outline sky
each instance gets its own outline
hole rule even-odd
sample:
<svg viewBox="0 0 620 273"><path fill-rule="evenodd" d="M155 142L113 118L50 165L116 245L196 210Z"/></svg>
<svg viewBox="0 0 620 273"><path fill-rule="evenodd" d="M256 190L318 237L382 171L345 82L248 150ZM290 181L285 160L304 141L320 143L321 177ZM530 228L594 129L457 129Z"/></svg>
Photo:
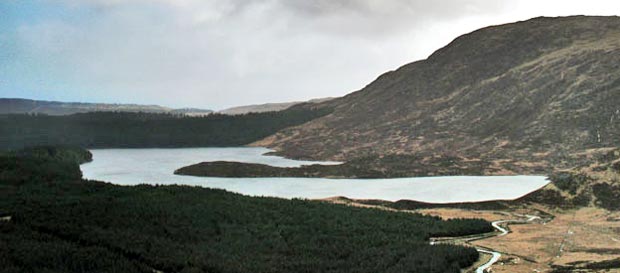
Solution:
<svg viewBox="0 0 620 273"><path fill-rule="evenodd" d="M458 36L486 26L514 22L540 16L593 15L620 15L620 0L573 1L569 0L340 0L0 0L0 97L89 102L154 104L174 107L194 107L217 110L233 106L272 102L298 101L316 98L340 96L361 89L382 74L410 62L426 58L434 51L446 45Z"/></svg>

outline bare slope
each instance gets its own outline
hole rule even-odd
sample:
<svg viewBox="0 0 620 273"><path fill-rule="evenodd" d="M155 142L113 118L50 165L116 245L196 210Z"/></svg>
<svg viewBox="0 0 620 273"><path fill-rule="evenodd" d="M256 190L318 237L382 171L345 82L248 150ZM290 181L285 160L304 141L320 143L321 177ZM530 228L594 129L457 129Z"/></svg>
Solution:
<svg viewBox="0 0 620 273"><path fill-rule="evenodd" d="M334 113L297 127L286 129L256 144L274 147L282 154L292 157L341 160L372 154L402 153L433 156L448 155L466 158L484 158L492 160L499 166L508 163L526 168L530 165L549 165L549 161L560 162L563 154L590 148L619 145L620 138L620 17L591 17L577 16L556 18L537 18L522 22L485 28L460 37L425 60L414 62L382 75L363 89L341 98L325 102L319 106L334 108Z"/></svg>
<svg viewBox="0 0 620 273"><path fill-rule="evenodd" d="M276 111L280 111L285 110L295 105L298 105L304 103L319 103L328 101L334 98L325 98L313 99L305 102L299 101L290 102L274 103L267 103L263 104L251 105L239 106L225 109L217 112L219 113L230 115L238 115L250 113L258 113Z"/></svg>

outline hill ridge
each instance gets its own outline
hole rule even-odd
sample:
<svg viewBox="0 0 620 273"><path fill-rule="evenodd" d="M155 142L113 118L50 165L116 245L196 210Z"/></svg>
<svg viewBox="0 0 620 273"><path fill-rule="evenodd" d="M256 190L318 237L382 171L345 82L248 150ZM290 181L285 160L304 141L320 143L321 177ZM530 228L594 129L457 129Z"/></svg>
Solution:
<svg viewBox="0 0 620 273"><path fill-rule="evenodd" d="M410 63L383 74L359 91L315 106L335 108L334 113L299 126L285 129L276 134L254 144L274 148L282 155L298 158L341 160L376 154L388 154L449 155L507 161L530 161L539 165L548 165L554 162L560 162L563 155L585 149L618 145L620 141L619 127L620 113L615 105L620 99L620 17L572 16L568 17L541 17L519 22L483 28L461 36L432 54L426 59Z"/></svg>
<svg viewBox="0 0 620 273"><path fill-rule="evenodd" d="M19 98L0 98L0 114L35 114L58 115L67 115L79 113L96 112L136 112L159 113L170 113L194 116L204 115L214 112L211 110L200 109L194 108L181 108L177 109L151 104L136 104L132 103L128 104L120 103L98 103L76 102L49 101L45 100L38 100Z"/></svg>

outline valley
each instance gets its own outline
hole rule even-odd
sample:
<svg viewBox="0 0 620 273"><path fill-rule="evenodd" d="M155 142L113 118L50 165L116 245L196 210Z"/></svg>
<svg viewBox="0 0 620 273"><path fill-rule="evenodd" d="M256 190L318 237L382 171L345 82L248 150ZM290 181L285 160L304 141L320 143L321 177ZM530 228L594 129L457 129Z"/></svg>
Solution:
<svg viewBox="0 0 620 273"><path fill-rule="evenodd" d="M491 225L482 219L459 219L443 220L438 217L354 207L309 200L251 197L215 189L174 185L150 185L122 186L82 179L78 164L90 161L89 153L82 150L67 150L63 148L42 147L0 156L3 179L0 184L0 214L6 221L0 221L0 259L4 272L75 271L102 272L191 272L195 271L240 272L280 272L284 267L289 272L305 272L317 270L345 272L366 272L411 270L429 272L457 272L478 260L478 253L471 247L452 245L430 246L427 239L437 236L459 236L492 231Z"/></svg>
<svg viewBox="0 0 620 273"><path fill-rule="evenodd" d="M171 108L154 105L70 103L16 99L0 99L0 272L156 272L160 273L321 272L427 272L431 273L492 272L620 272L620 35L619 16L570 16L566 17L539 17L524 21L487 27L460 36L428 57L383 74L363 88L341 97L299 102L238 106L218 112L191 108Z"/></svg>
<svg viewBox="0 0 620 273"><path fill-rule="evenodd" d="M403 199L410 199L436 203L481 201L517 198L542 187L548 183L545 176L449 176L380 178L332 178L310 177L225 177L178 175L174 171L183 165L202 160L216 161L221 160L232 160L249 164L260 164L274 168L295 168L309 164L326 167L342 165L338 162L299 161L264 154L271 151L265 148L249 147L237 147L235 148L186 148L164 149L92 149L93 162L81 165L84 178L108 182L119 185L136 185L140 184L163 185L178 184L222 189L252 196L269 196L283 198L319 199L336 196L397 201Z"/></svg>

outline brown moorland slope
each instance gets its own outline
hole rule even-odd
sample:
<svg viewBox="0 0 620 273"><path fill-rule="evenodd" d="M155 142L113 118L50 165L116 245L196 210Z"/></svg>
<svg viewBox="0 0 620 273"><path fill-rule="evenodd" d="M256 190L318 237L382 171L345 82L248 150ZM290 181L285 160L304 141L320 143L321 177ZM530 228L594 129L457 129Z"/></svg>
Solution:
<svg viewBox="0 0 620 273"><path fill-rule="evenodd" d="M364 156L394 154L409 154L435 156L441 155L459 157L463 159L483 158L500 165L508 161L523 168L562 164L564 158L587 149L620 145L620 17L606 17L573 16L553 18L536 18L526 21L484 28L462 36L424 60L411 63L384 74L364 88L347 96L312 106L334 108L331 114L296 127L288 128L255 144L274 148L282 155L297 158L348 160Z"/></svg>

